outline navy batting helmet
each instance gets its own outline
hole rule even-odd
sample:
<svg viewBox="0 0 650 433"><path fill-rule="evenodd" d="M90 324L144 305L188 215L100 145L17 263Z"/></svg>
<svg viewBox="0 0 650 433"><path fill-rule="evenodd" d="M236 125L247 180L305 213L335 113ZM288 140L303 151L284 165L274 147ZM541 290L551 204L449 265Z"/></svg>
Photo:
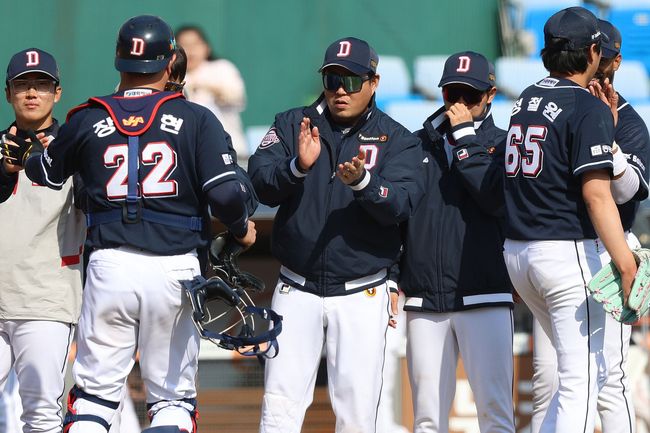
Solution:
<svg viewBox="0 0 650 433"><path fill-rule="evenodd" d="M140 15L130 19L123 24L119 31L116 44L116 50L115 67L118 71L132 73L153 73L158 72L165 68L175 51L176 45L173 32L169 25L159 17L148 15Z"/></svg>

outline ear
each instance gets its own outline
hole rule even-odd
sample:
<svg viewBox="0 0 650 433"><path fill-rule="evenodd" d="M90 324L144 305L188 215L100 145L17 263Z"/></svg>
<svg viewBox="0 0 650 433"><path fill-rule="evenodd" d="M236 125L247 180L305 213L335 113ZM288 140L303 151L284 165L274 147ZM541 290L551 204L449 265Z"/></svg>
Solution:
<svg viewBox="0 0 650 433"><path fill-rule="evenodd" d="M618 70L622 62L622 56L620 53L614 58L613 65L613 70L616 71Z"/></svg>
<svg viewBox="0 0 650 433"><path fill-rule="evenodd" d="M175 53L172 56L171 60L168 63L165 69L166 73L168 77L171 77L172 71L172 67L177 57Z"/></svg>
<svg viewBox="0 0 650 433"><path fill-rule="evenodd" d="M369 80L370 82L371 89L373 93L375 92L378 86L380 79L380 75L376 74Z"/></svg>
<svg viewBox="0 0 650 433"><path fill-rule="evenodd" d="M598 48L596 44L592 44L590 47L589 54L589 63L599 63L602 51L602 46L599 53Z"/></svg>
<svg viewBox="0 0 650 433"><path fill-rule="evenodd" d="M62 90L61 86L56 86L54 96L54 103L58 103L60 99L62 94Z"/></svg>
<svg viewBox="0 0 650 433"><path fill-rule="evenodd" d="M11 103L11 96L10 91L8 87L5 88L5 93L6 99L8 103Z"/></svg>
<svg viewBox="0 0 650 433"><path fill-rule="evenodd" d="M495 87L491 87L487 92L488 98L487 97L487 102L489 105L493 101L495 97L497 92L497 88Z"/></svg>

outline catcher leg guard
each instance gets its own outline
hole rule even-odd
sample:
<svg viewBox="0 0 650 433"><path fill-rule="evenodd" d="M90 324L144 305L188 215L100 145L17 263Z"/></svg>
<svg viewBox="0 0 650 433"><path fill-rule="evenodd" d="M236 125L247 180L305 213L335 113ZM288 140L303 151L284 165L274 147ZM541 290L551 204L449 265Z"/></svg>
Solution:
<svg viewBox="0 0 650 433"><path fill-rule="evenodd" d="M114 417L119 406L119 402L109 401L88 393L74 385L69 394L67 407L68 411L64 419L63 429L63 433L105 433L109 431Z"/></svg>
<svg viewBox="0 0 650 433"><path fill-rule="evenodd" d="M147 405L148 411L148 415L152 427L156 427L160 428L167 427L176 426L184 433L197 433L197 426L198 412L196 408L196 399L193 398L189 399L175 400L171 401L167 400L161 401Z"/></svg>

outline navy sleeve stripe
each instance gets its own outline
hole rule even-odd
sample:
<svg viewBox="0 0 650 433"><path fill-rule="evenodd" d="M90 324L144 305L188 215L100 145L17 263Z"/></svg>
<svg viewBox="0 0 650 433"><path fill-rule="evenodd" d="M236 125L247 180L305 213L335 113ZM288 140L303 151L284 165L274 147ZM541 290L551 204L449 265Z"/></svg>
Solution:
<svg viewBox="0 0 650 433"><path fill-rule="evenodd" d="M203 184L203 190L205 190L208 185L214 181L215 181L226 176L232 175L236 175L236 172L234 171L227 171L212 178L207 181Z"/></svg>
<svg viewBox="0 0 650 433"><path fill-rule="evenodd" d="M607 166L611 168L613 168L613 161L609 160L606 160L602 161L596 162L585 164L584 164L576 168L573 172L574 175L588 167L597 168L601 166L604 168Z"/></svg>
<svg viewBox="0 0 650 433"><path fill-rule="evenodd" d="M61 189L65 182L66 181L63 181L59 183L54 182L50 179L48 175L48 171L44 163L43 164L44 155L41 155L40 160L41 167L44 174L45 181L50 185L55 188L57 189Z"/></svg>

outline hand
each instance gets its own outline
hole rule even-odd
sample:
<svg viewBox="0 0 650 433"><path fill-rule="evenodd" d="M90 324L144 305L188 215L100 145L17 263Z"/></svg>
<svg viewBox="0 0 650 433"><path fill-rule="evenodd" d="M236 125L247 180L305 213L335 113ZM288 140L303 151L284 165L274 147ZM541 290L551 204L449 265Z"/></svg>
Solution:
<svg viewBox="0 0 650 433"><path fill-rule="evenodd" d="M255 223L249 219L248 224L248 228L247 232L245 236L241 238L235 238L246 250L255 243L256 239L256 234Z"/></svg>
<svg viewBox="0 0 650 433"><path fill-rule="evenodd" d="M390 327L395 328L397 327L397 322L396 318L398 314L398 304L399 294L391 291L390 294L390 302L391 312L389 316L389 323L388 323Z"/></svg>
<svg viewBox="0 0 650 433"><path fill-rule="evenodd" d="M297 162L301 170L308 171L314 164L318 158L321 148L318 127L311 128L310 118L304 117L301 122L300 128L298 148L298 157Z"/></svg>
<svg viewBox="0 0 650 433"><path fill-rule="evenodd" d="M589 90L591 94L598 98L610 108L614 121L614 126L616 126L618 121L618 103L619 95L615 90L612 83L610 83L609 78L604 78L603 85L597 80L592 80L589 84Z"/></svg>
<svg viewBox="0 0 650 433"><path fill-rule="evenodd" d="M637 264L635 258L630 250L629 256L630 256L626 262L625 266L621 265L617 265L617 269L618 269L621 276L621 287L623 291L624 296L623 305L627 305L628 300L634 280L636 276L637 270Z"/></svg>
<svg viewBox="0 0 650 433"><path fill-rule="evenodd" d="M15 142L12 138L16 137L17 130L16 126L12 126L9 130L9 132L2 137L2 142L0 148L0 152L3 156L2 161L4 168L7 173L14 173L20 171L22 167L19 162L22 158L20 145Z"/></svg>
<svg viewBox="0 0 650 433"><path fill-rule="evenodd" d="M365 171L364 167L365 165L365 152L360 149L358 155L352 158L352 161L343 163L338 165L338 169L336 175L344 184L348 185L353 183L357 181L364 175Z"/></svg>
<svg viewBox="0 0 650 433"><path fill-rule="evenodd" d="M457 102L453 104L445 114L446 114L450 121L450 125L453 127L463 123L473 122L473 117L471 113L467 107L463 104Z"/></svg>
<svg viewBox="0 0 650 433"><path fill-rule="evenodd" d="M516 290L513 289L512 294L514 303L518 304L522 302L522 298L521 297Z"/></svg>

